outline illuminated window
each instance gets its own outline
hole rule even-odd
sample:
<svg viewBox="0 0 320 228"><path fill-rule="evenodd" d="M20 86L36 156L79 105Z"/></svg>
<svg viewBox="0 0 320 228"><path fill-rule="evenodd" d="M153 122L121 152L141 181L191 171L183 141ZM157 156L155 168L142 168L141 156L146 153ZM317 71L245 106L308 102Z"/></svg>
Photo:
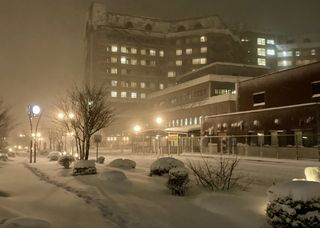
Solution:
<svg viewBox="0 0 320 228"><path fill-rule="evenodd" d="M137 97L137 93L135 92L131 92L131 98L136 99Z"/></svg>
<svg viewBox="0 0 320 228"><path fill-rule="evenodd" d="M283 52L278 52L278 57L291 57L292 55L292 51L281 51Z"/></svg>
<svg viewBox="0 0 320 228"><path fill-rule="evenodd" d="M121 64L127 64L127 58L125 57L121 57Z"/></svg>
<svg viewBox="0 0 320 228"><path fill-rule="evenodd" d="M131 64L133 65L137 65L137 59L133 58L135 59L131 59Z"/></svg>
<svg viewBox="0 0 320 228"><path fill-rule="evenodd" d="M267 44L274 45L275 43L276 42L272 39L268 39L267 42Z"/></svg>
<svg viewBox="0 0 320 228"><path fill-rule="evenodd" d="M117 91L111 91L111 97L117 97Z"/></svg>
<svg viewBox="0 0 320 228"><path fill-rule="evenodd" d="M195 58L197 59L192 59L192 63L193 65L202 64L206 64L207 63L207 59L205 58Z"/></svg>
<svg viewBox="0 0 320 228"><path fill-rule="evenodd" d="M159 86L160 90L163 90L164 88L164 84L160 83Z"/></svg>
<svg viewBox="0 0 320 228"><path fill-rule="evenodd" d="M257 51L258 56L266 56L266 53L265 48L258 48Z"/></svg>
<svg viewBox="0 0 320 228"><path fill-rule="evenodd" d="M253 106L258 106L265 105L265 92L257 92L259 93L254 93L253 96Z"/></svg>
<svg viewBox="0 0 320 228"><path fill-rule="evenodd" d="M261 66L266 66L266 59L262 58L258 58L257 60L257 64Z"/></svg>
<svg viewBox="0 0 320 228"><path fill-rule="evenodd" d="M140 51L141 55L146 55L146 50L145 49L141 49Z"/></svg>
<svg viewBox="0 0 320 228"><path fill-rule="evenodd" d="M131 53L133 54L137 54L137 48L131 48Z"/></svg>
<svg viewBox="0 0 320 228"><path fill-rule="evenodd" d="M152 56L156 56L156 50L152 49L150 49L150 55Z"/></svg>
<svg viewBox="0 0 320 228"><path fill-rule="evenodd" d="M121 93L121 97L124 98L128 97L127 96L127 92L126 91L122 91Z"/></svg>
<svg viewBox="0 0 320 228"><path fill-rule="evenodd" d="M142 88L146 88L146 83L144 82L140 82L140 87Z"/></svg>
<svg viewBox="0 0 320 228"><path fill-rule="evenodd" d="M159 56L162 57L164 56L164 51L162 50L159 51Z"/></svg>
<svg viewBox="0 0 320 228"><path fill-rule="evenodd" d="M257 44L260 45L265 45L266 43L266 42L265 38L257 38Z"/></svg>
<svg viewBox="0 0 320 228"><path fill-rule="evenodd" d="M118 51L118 47L116 45L112 45L111 48L112 53L113 52L117 52Z"/></svg>
<svg viewBox="0 0 320 228"><path fill-rule="evenodd" d="M111 74L117 74L117 68L113 67L111 69Z"/></svg>
<svg viewBox="0 0 320 228"><path fill-rule="evenodd" d="M316 50L314 49L311 50L311 55L314 55L312 56L316 55Z"/></svg>
<svg viewBox="0 0 320 228"><path fill-rule="evenodd" d="M124 46L121 46L121 53L128 53L128 48Z"/></svg>
<svg viewBox="0 0 320 228"><path fill-rule="evenodd" d="M200 42L207 42L207 37L205 36L201 36L200 38Z"/></svg>
<svg viewBox="0 0 320 228"><path fill-rule="evenodd" d="M174 71L169 71L168 73L168 77L175 77L176 76L176 72Z"/></svg>
<svg viewBox="0 0 320 228"><path fill-rule="evenodd" d="M117 81L115 80L111 80L111 85L113 86L117 86Z"/></svg>
<svg viewBox="0 0 320 228"><path fill-rule="evenodd" d="M182 64L182 60L176 60L176 66L181 66Z"/></svg>
<svg viewBox="0 0 320 228"><path fill-rule="evenodd" d="M142 65L146 65L146 60L142 59L140 61L141 66Z"/></svg>
<svg viewBox="0 0 320 228"><path fill-rule="evenodd" d="M184 123L185 126L189 125L188 124L188 120L189 119L185 118Z"/></svg>
<svg viewBox="0 0 320 228"><path fill-rule="evenodd" d="M140 96L141 99L145 99L146 97L146 93L141 93Z"/></svg>
<svg viewBox="0 0 320 228"><path fill-rule="evenodd" d="M290 60L280 60L282 61L278 61L278 66L284 67L289 66L293 65L292 64L292 61Z"/></svg>
<svg viewBox="0 0 320 228"><path fill-rule="evenodd" d="M132 88L136 88L137 87L137 83L135 82L131 82L131 86Z"/></svg>
<svg viewBox="0 0 320 228"><path fill-rule="evenodd" d="M267 55L272 56L276 55L275 54L275 50L273 49L267 49Z"/></svg>
<svg viewBox="0 0 320 228"><path fill-rule="evenodd" d="M296 51L295 54L297 57L301 56L301 52L300 51Z"/></svg>
<svg viewBox="0 0 320 228"><path fill-rule="evenodd" d="M198 123L198 118L196 117L194 117L194 124L197 125Z"/></svg>
<svg viewBox="0 0 320 228"><path fill-rule="evenodd" d="M111 57L111 63L117 63L117 57Z"/></svg>
<svg viewBox="0 0 320 228"><path fill-rule="evenodd" d="M192 48L187 48L186 51L187 56L188 55L192 54Z"/></svg>
<svg viewBox="0 0 320 228"><path fill-rule="evenodd" d="M177 56L182 55L182 50L181 49L177 49L176 51L176 55L179 55Z"/></svg>
<svg viewBox="0 0 320 228"><path fill-rule="evenodd" d="M193 125L193 118L190 117L189 120L189 125Z"/></svg>
<svg viewBox="0 0 320 228"><path fill-rule="evenodd" d="M200 50L201 53L207 53L207 47L201 47Z"/></svg>

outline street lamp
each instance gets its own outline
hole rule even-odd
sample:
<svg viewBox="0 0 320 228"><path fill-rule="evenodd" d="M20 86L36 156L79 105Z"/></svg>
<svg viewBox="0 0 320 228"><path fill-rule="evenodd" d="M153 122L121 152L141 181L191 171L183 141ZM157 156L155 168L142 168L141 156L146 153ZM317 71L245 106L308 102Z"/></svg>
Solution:
<svg viewBox="0 0 320 228"><path fill-rule="evenodd" d="M32 155L34 155L33 162L36 163L36 159L37 143L37 139L36 137L40 134L36 131L38 131L38 126L41 118L42 110L39 105L29 105L27 108L27 112L29 120L30 126L31 137L30 144L30 163L32 163ZM34 119L38 120L36 121L35 132L33 132L33 121ZM34 142L33 139L33 134L35 137Z"/></svg>
<svg viewBox="0 0 320 228"><path fill-rule="evenodd" d="M158 151L160 155L161 152L161 144L160 146L161 142L160 131L161 125L163 121L163 120L159 115L157 118L156 116L155 122L157 123L158 127L158 133L156 137L156 138L158 142Z"/></svg>

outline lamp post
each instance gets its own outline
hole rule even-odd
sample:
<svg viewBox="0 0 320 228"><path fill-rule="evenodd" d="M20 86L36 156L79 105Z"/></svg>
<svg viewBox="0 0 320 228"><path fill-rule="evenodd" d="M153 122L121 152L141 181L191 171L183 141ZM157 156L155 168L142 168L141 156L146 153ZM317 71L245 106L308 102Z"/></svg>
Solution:
<svg viewBox="0 0 320 228"><path fill-rule="evenodd" d="M134 130L135 136L138 136L137 135L141 130L141 126L139 125L135 125L133 129ZM134 147L133 136L132 139L132 152L134 152ZM136 138L137 141L137 137L134 137Z"/></svg>
<svg viewBox="0 0 320 228"><path fill-rule="evenodd" d="M159 115L157 118L156 116L155 122L157 123L158 129L158 135L156 137L158 141L158 152L160 156L161 150L161 144L160 146L161 140L160 133L161 125L163 121L163 120Z"/></svg>
<svg viewBox="0 0 320 228"><path fill-rule="evenodd" d="M36 163L37 142L38 128L42 113L40 106L36 105L29 105L27 108L27 112L29 120L30 126L31 137L30 144L30 163L32 163L32 156L33 158L33 162ZM35 132L33 132L33 120L36 119ZM33 142L33 135L35 135L34 140Z"/></svg>

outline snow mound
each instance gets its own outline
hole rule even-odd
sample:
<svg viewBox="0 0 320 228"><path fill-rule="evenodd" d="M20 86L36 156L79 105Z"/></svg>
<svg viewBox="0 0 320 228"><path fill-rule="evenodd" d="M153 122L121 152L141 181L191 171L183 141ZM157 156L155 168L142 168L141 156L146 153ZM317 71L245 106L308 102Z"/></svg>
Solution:
<svg viewBox="0 0 320 228"><path fill-rule="evenodd" d="M304 171L306 178L307 181L311 181L320 182L320 167L306 167Z"/></svg>
<svg viewBox="0 0 320 228"><path fill-rule="evenodd" d="M112 161L109 164L110 167L126 169L132 169L136 167L136 162L132 160L128 159L116 159Z"/></svg>
<svg viewBox="0 0 320 228"><path fill-rule="evenodd" d="M152 163L150 169L150 175L154 175L153 174L157 175L161 175L169 172L172 168L183 167L184 167L184 163L181 161L171 157L165 157L161 158Z"/></svg>
<svg viewBox="0 0 320 228"><path fill-rule="evenodd" d="M105 171L101 173L100 172L99 178L103 180L112 181L123 181L127 179L126 175L121 171L115 170L107 170L109 171Z"/></svg>
<svg viewBox="0 0 320 228"><path fill-rule="evenodd" d="M269 188L267 191L269 201L275 200L279 198L284 198L289 197L294 201L309 201L315 199L320 199L320 183L309 181L290 181L292 182L283 183L275 185Z"/></svg>
<svg viewBox="0 0 320 228"><path fill-rule="evenodd" d="M74 168L88 168L95 167L95 160L80 160L74 163Z"/></svg>
<svg viewBox="0 0 320 228"><path fill-rule="evenodd" d="M50 161L58 161L59 157L62 155L61 152L57 151L51 151L48 155L49 162Z"/></svg>
<svg viewBox="0 0 320 228"><path fill-rule="evenodd" d="M10 219L5 222L2 226L4 228L50 228L52 227L50 223L44 220L36 218L28 217L18 217L16 218Z"/></svg>
<svg viewBox="0 0 320 228"><path fill-rule="evenodd" d="M81 160L74 163L73 174L74 176L81 175L89 175L96 174L97 172L95 165L95 160Z"/></svg>

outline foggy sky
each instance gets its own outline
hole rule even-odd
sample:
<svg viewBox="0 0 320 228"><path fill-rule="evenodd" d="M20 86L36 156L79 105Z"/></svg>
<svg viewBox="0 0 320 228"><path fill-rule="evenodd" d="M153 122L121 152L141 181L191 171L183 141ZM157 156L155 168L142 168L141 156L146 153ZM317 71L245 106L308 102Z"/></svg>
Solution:
<svg viewBox="0 0 320 228"><path fill-rule="evenodd" d="M76 81L83 77L84 61L83 48L84 26L86 13L91 1L87 0L0 0L0 96L10 105L19 122L27 122L26 115L26 105L33 102L39 103L47 109L51 103ZM263 1L255 0L136 0L96 0L107 4L108 11L168 19L181 18L218 14L229 25L240 22L246 23L251 27L260 27L285 34L320 33L320 12L320 0L288 0L284 1L274 0Z"/></svg>

